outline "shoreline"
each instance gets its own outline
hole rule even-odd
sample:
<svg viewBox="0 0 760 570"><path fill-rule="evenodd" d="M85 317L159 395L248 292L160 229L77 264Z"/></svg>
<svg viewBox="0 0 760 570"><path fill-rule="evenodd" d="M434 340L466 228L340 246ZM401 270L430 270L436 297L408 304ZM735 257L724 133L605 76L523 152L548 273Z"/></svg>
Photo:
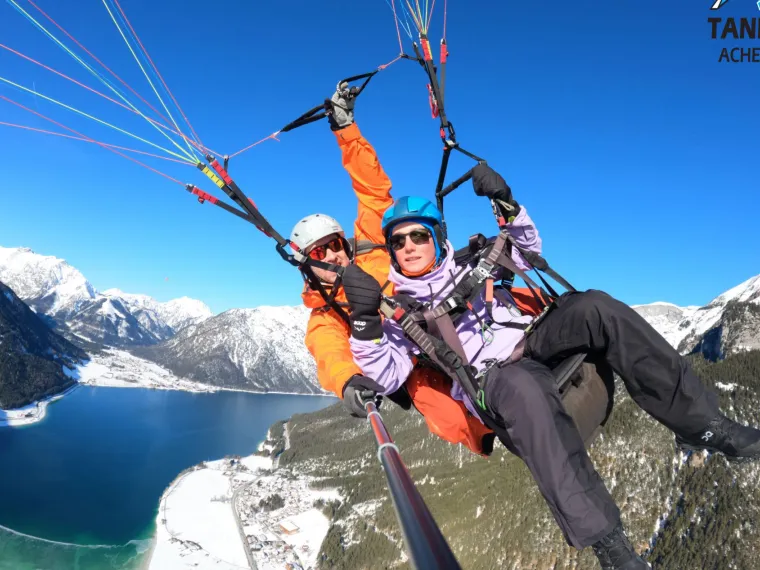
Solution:
<svg viewBox="0 0 760 570"><path fill-rule="evenodd" d="M8 409L0 409L0 415L4 415L0 420L0 428L7 427L17 427L35 424L43 420L47 414L47 408L50 404L55 402L79 388L81 384L77 383L61 392L29 404L20 408Z"/></svg>
<svg viewBox="0 0 760 570"><path fill-rule="evenodd" d="M192 564L201 568L269 570L296 563L294 567L313 568L331 523L314 501L341 498L337 489L312 488L313 478L279 467L279 462L270 455L258 455L274 442L270 429L255 451L247 456L227 456L221 459L203 462L180 472L163 492L156 511L156 534L140 570L181 570ZM271 511L259 510L255 506L274 493L280 494L283 504ZM295 527L295 533L283 531L282 524L287 521ZM288 448L288 418L282 436Z"/></svg>
<svg viewBox="0 0 760 570"><path fill-rule="evenodd" d="M60 393L32 403L21 408L11 409L0 409L0 414L6 417L0 419L0 429L8 427L19 427L33 425L44 420L47 415L47 406L63 398L81 387L110 388L118 389L120 388L154 390L177 391L204 394L210 394L220 392L238 392L259 395L276 395L322 397L338 398L331 394L304 394L288 392L259 392L248 390L213 387L217 389L197 391L178 387L160 387L137 385L112 385L107 383L85 382L80 382Z"/></svg>
<svg viewBox="0 0 760 570"><path fill-rule="evenodd" d="M184 478L201 468L199 463L180 471L175 477L167 486L160 497L156 510L155 521L155 531L151 541L151 545L139 570L149 570L159 542L159 526L166 519L161 517L161 511L163 506L165 512L167 499L173 493ZM266 442L270 440L271 428L270 428L263 440L258 443L255 451L244 457L257 457L258 452L263 452ZM204 464L218 462L222 462L226 459L224 458L204 462ZM276 469L276 465L275 461L270 459L272 469ZM256 477L254 481L258 479L259 473L255 473ZM252 570L256 570L255 565ZM285 422L289 421L288 417ZM235 491L232 498L234 499Z"/></svg>
<svg viewBox="0 0 760 570"><path fill-rule="evenodd" d="M195 393L240 392L261 395L277 395L323 397L337 397L331 393L298 393L282 391L267 391L249 390L237 387L225 387L201 383L176 376L171 372L157 364L134 356L127 352L115 349L106 357L100 355L92 357L84 364L79 366L69 375L77 382L62 392L31 403L20 408L6 410L0 409L0 428L26 426L41 422L46 417L48 405L62 398L81 386L88 386L108 388L140 388L154 390L171 390Z"/></svg>

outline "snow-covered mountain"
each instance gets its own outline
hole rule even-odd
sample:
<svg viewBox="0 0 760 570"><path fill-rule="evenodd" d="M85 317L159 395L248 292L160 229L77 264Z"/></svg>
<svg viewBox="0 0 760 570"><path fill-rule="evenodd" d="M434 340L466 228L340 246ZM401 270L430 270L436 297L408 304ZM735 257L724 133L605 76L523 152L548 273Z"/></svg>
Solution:
<svg viewBox="0 0 760 570"><path fill-rule="evenodd" d="M26 405L35 400L57 393L75 382L74 370L81 361L87 358L87 354L54 332L8 287L0 281L0 407L15 408Z"/></svg>
<svg viewBox="0 0 760 570"><path fill-rule="evenodd" d="M218 386L259 391L310 393L324 393L316 380L315 362L303 343L310 310L302 306L290 307L263 307L253 309L234 309L187 327L169 340L157 345L132 350L135 354L151 359L182 377Z"/></svg>
<svg viewBox="0 0 760 570"><path fill-rule="evenodd" d="M18 297L25 301L35 312L65 319L76 313L83 305L97 297L97 292L81 273L65 261L52 256L38 255L28 248L8 248L0 247L0 280L12 288Z"/></svg>
<svg viewBox="0 0 760 570"><path fill-rule="evenodd" d="M717 360L729 354L760 348L760 274L723 293L703 307L679 307L672 304L660 302L644 305L632 306L638 312L674 346L682 353L702 352L708 359Z"/></svg>
<svg viewBox="0 0 760 570"><path fill-rule="evenodd" d="M163 323L172 330L163 337L168 338L178 331L192 324L196 324L214 315L207 305L200 301L186 297L176 299L162 303L147 295L135 294L129 294L115 288L104 290L103 294L111 298L118 298L148 329L153 330Z"/></svg>
<svg viewBox="0 0 760 570"><path fill-rule="evenodd" d="M197 323L212 315L210 310L204 303L185 297L162 303L144 295L132 295L113 289L100 293L87 280L83 274L63 260L52 256L39 255L28 248L10 248L0 247L0 278L37 313L51 318L62 333L94 343L122 347L156 343L169 338L189 324Z"/></svg>

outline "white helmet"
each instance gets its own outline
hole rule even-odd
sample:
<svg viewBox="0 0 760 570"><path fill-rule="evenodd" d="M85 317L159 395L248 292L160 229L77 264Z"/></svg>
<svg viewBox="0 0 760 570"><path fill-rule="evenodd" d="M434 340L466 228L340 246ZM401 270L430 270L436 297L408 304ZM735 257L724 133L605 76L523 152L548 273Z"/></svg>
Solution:
<svg viewBox="0 0 760 570"><path fill-rule="evenodd" d="M340 237L345 238L344 231L338 222L332 217L322 214L313 214L304 218L297 223L291 232L290 241L296 245L301 251L305 251L309 247L318 241L332 234L338 234Z"/></svg>

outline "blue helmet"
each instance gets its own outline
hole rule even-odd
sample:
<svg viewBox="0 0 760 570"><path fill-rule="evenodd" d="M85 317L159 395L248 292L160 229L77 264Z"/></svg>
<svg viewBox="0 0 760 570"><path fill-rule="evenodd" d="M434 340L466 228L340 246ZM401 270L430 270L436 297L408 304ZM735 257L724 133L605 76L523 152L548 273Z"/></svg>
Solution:
<svg viewBox="0 0 760 570"><path fill-rule="evenodd" d="M443 218L439 209L431 202L425 198L413 196L406 196L398 199L384 214L382 220L382 229L386 239L386 245L393 228L399 223L409 221L415 221L428 228L433 235L436 249L436 258L439 263L444 255L445 239L443 231ZM392 258L394 258L394 252L389 248Z"/></svg>

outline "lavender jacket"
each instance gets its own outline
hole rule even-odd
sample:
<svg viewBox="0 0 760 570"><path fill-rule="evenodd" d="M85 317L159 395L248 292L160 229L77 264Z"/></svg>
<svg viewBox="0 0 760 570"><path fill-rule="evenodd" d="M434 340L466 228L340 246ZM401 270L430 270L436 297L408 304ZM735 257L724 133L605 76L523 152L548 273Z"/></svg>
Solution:
<svg viewBox="0 0 760 570"><path fill-rule="evenodd" d="M351 337L350 344L355 363L362 369L363 373L384 387L384 393L392 393L402 386L413 368L412 356L420 352L415 345L408 340L397 323L386 318L383 323L383 336L377 340L359 340ZM470 364L481 370L487 361L493 359L502 360L508 358L524 333L518 329L491 325L490 332L483 333L475 314L468 312L462 316L457 326L458 335ZM459 279L452 283L452 275L464 276L463 268L456 265L453 258L454 247L447 241L447 256L443 263L433 271L421 277L409 278L392 268L388 278L394 285L396 294L406 294L421 302L429 302L432 294L436 300L436 304L445 298ZM541 253L541 240L533 222L523 206L514 221L506 227L521 248ZM495 321L529 323L533 317L521 315L516 308L504 305L494 298L493 314ZM474 406L458 383L454 382L451 391L451 396L456 400L463 401L474 416L479 418ZM489 321L482 295L473 302L473 308L483 323ZM520 253L514 248L512 256L518 267L524 270L530 269Z"/></svg>

